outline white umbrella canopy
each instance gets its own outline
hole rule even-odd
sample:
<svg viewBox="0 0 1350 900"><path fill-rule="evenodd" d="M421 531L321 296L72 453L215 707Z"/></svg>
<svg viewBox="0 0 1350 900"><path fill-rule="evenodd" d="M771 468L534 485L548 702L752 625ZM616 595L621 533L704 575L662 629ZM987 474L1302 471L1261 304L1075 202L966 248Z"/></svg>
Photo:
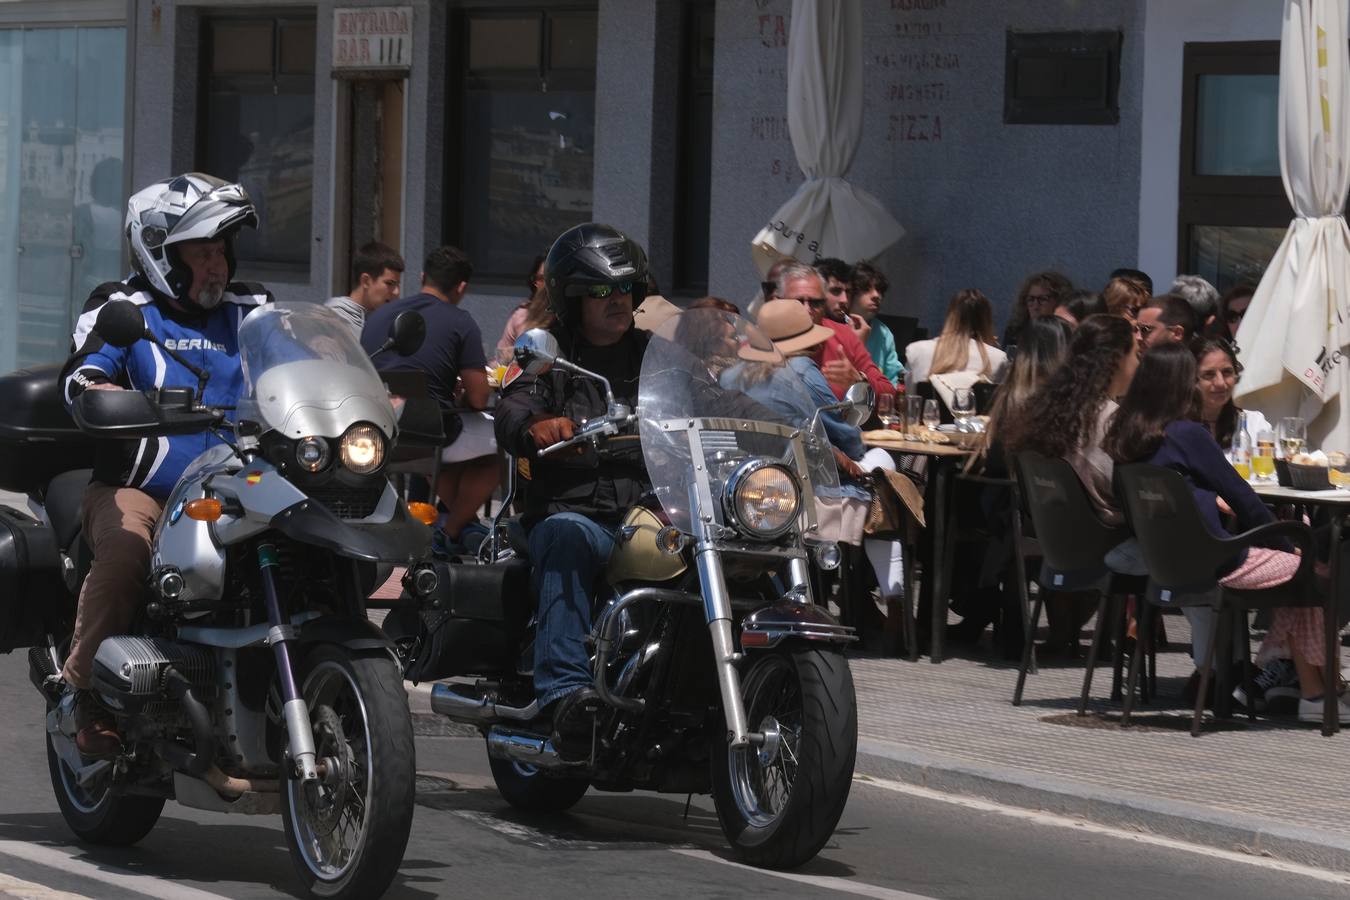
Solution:
<svg viewBox="0 0 1350 900"><path fill-rule="evenodd" d="M1240 405L1261 410L1269 419L1297 415L1307 420L1310 444L1350 452L1350 360L1345 349L1350 342L1350 231L1343 216L1350 184L1350 111L1346 107L1350 82L1350 53L1347 49L1346 10L1344 0L1285 0L1280 66L1279 141L1283 182L1296 216L1261 281L1237 335L1244 372L1235 396Z"/></svg>
<svg viewBox="0 0 1350 900"><path fill-rule="evenodd" d="M807 179L752 241L752 255L762 275L777 258L791 256L809 262L824 255L851 261L876 257L905 233L877 199L843 179L853 160L862 134L862 41L861 4L856 0L793 0L788 49L788 125L797 161Z"/></svg>

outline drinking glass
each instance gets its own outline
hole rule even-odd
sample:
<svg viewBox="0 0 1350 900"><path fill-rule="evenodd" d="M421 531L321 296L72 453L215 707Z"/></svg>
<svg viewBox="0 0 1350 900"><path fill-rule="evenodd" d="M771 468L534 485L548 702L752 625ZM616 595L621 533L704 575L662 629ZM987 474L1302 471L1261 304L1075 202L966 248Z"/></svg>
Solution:
<svg viewBox="0 0 1350 900"><path fill-rule="evenodd" d="M893 428L896 421L894 405L894 399L891 395L879 394L876 401L877 405L877 415L883 429L889 430Z"/></svg>
<svg viewBox="0 0 1350 900"><path fill-rule="evenodd" d="M1271 481L1275 475L1275 434L1268 430L1261 430L1256 437L1256 443L1251 462L1252 471L1257 480L1264 481Z"/></svg>
<svg viewBox="0 0 1350 900"><path fill-rule="evenodd" d="M1279 442L1284 460L1291 460L1294 455L1302 452L1306 443L1306 424L1301 417L1286 417L1281 419L1279 427Z"/></svg>
<svg viewBox="0 0 1350 900"><path fill-rule="evenodd" d="M917 438L922 438L919 434L919 426L922 420L923 414L924 401L922 397L912 395L905 397L907 412L907 428L910 435Z"/></svg>
<svg viewBox="0 0 1350 900"><path fill-rule="evenodd" d="M935 431L940 423L940 416L938 402L935 398L924 401L923 408L923 423L925 427L931 431Z"/></svg>
<svg viewBox="0 0 1350 900"><path fill-rule="evenodd" d="M969 388L959 388L954 391L952 407L953 418L961 431L965 431L968 426L969 420L976 412L976 407L973 389Z"/></svg>

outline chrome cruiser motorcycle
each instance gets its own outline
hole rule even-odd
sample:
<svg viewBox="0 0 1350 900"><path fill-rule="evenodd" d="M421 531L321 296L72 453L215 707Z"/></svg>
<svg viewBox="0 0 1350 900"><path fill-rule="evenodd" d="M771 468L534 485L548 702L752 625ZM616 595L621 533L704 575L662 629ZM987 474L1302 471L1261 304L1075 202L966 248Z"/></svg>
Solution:
<svg viewBox="0 0 1350 900"><path fill-rule="evenodd" d="M549 722L539 719L531 677L534 603L524 542L515 523L496 523L480 560L442 566L439 599L418 630L394 617L387 623L410 660L410 678L475 677L432 687L432 710L482 730L496 783L505 800L522 809L558 811L574 805L588 788L712 794L724 834L740 858L753 865L788 869L813 858L830 837L847 800L856 756L857 718L853 683L843 650L855 637L813 601L809 565L837 566L839 546L818 536L816 500L837 490L837 471L813 402L801 378L751 324L717 310L691 310L665 323L652 338L643 360L637 413L609 399L607 414L581 424L574 438L540 451L541 457L587 441L601 452L638 440L653 490L649 504L631 509L618 529L591 635L593 684L602 701L587 758L570 762L555 751ZM562 359L550 334L535 330L517 343L517 363L530 372L562 367L573 378L605 380ZM840 407L870 407L869 398L856 396Z"/></svg>
<svg viewBox="0 0 1350 900"><path fill-rule="evenodd" d="M310 895L358 900L383 894L400 865L413 815L415 769L412 725L397 659L385 635L368 621L364 605L381 562L407 565L414 590L434 586L434 574L417 567L429 550L430 529L413 518L386 478L383 465L397 434L395 411L369 359L334 312L311 304L271 304L251 312L238 331L246 392L233 411L201 405L201 388L84 392L73 413L85 435L133 439L213 431L223 439L190 464L171 494L153 537L152 568L142 613L127 634L107 638L97 649L92 671L97 696L115 714L124 747L114 759L85 759L75 745L74 697L58 681L72 618L49 615L29 654L31 678L47 700L47 749L52 783L64 820L81 839L95 843L132 845L152 829L166 800L222 813L279 813L299 876ZM52 488L60 477L30 487L31 505L48 520L74 595L82 578L76 492ZM120 300L105 305L95 328L113 346L151 340L137 307ZM426 327L415 314L398 322L387 345L407 354L419 346ZM50 600L32 594L19 601L30 607ZM193 370L173 349L160 348Z"/></svg>

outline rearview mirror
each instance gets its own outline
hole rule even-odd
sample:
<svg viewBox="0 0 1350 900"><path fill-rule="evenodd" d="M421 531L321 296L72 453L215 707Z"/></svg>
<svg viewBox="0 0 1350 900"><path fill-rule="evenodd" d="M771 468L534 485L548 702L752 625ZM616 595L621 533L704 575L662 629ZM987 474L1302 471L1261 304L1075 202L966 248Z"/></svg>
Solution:
<svg viewBox="0 0 1350 900"><path fill-rule="evenodd" d="M417 352L424 342L426 335L426 321L420 313L414 310L408 310L398 314L392 324L390 338L394 350L401 356L410 356Z"/></svg>
<svg viewBox="0 0 1350 900"><path fill-rule="evenodd" d="M515 341L514 352L516 361L525 373L536 376L547 372L558 358L560 350L557 339L547 330L536 327L525 332Z"/></svg>
<svg viewBox="0 0 1350 900"><path fill-rule="evenodd" d="M105 342L115 347L124 348L131 346L143 338L146 331L144 318L139 308L128 300L113 300L104 304L97 315L94 330Z"/></svg>
<svg viewBox="0 0 1350 900"><path fill-rule="evenodd" d="M875 406L875 390L868 382L856 382L847 389L844 400L849 405L844 411L843 417L848 424L859 427L870 417Z"/></svg>

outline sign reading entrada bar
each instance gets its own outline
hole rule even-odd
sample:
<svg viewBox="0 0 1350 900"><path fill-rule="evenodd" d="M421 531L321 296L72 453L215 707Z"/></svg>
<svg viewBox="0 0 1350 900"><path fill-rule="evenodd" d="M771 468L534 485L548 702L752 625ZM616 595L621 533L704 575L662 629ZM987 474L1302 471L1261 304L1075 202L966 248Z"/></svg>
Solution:
<svg viewBox="0 0 1350 900"><path fill-rule="evenodd" d="M334 12L332 67L336 69L407 69L411 67L413 10L411 6L336 8Z"/></svg>

